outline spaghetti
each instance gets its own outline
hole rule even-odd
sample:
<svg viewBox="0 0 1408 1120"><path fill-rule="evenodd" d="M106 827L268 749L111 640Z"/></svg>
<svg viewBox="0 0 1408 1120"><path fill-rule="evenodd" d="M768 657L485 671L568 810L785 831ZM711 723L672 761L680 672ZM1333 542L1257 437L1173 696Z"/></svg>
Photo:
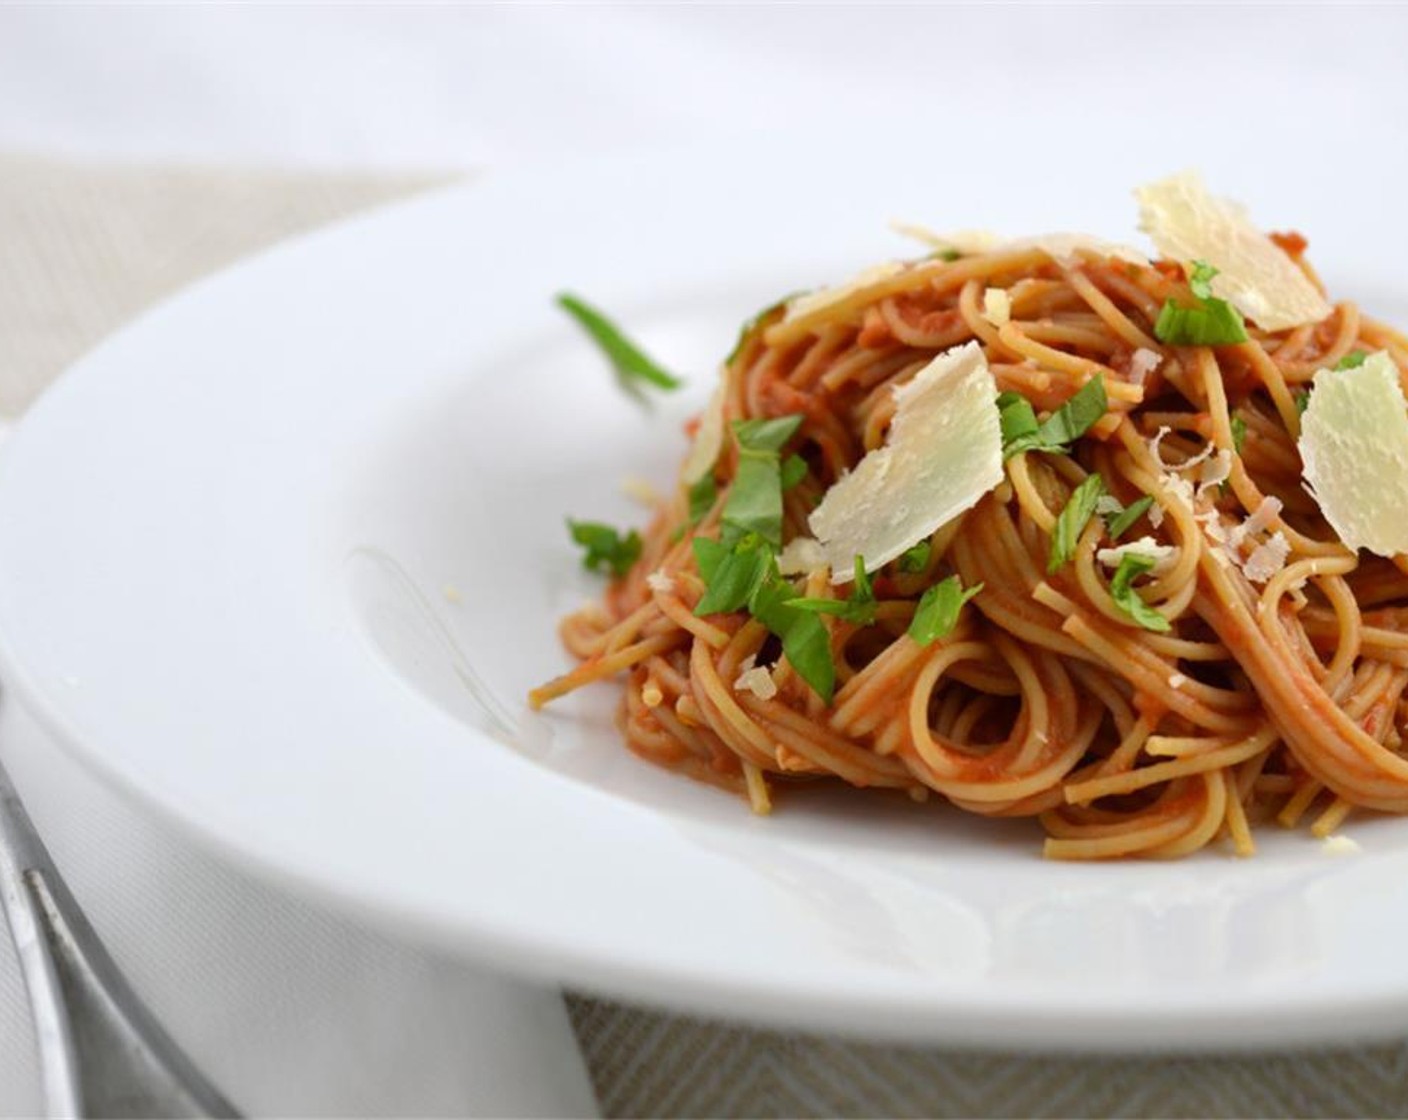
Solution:
<svg viewBox="0 0 1408 1120"><path fill-rule="evenodd" d="M1046 832L1045 855L1070 859L1183 856L1224 837L1238 855L1253 853L1252 825L1271 820L1327 837L1354 808L1408 812L1408 557L1361 556L1342 544L1301 482L1300 397L1315 373L1364 351L1385 351L1408 371L1408 339L1339 302L1323 321L1270 332L1246 323L1245 342L1169 345L1156 329L1166 306L1196 307L1205 294L1176 262L1139 263L1083 247L1062 256L1023 244L909 263L800 316L775 307L750 325L722 375L726 419L802 417L786 448L806 470L782 495L781 544L808 536L808 516L829 488L886 440L895 394L937 355L969 342L980 344L997 387L1050 414L1098 377L1108 398L1101 416L1060 454L1034 447L1006 458L1001 484L907 555L875 570L866 611L820 615L836 681L829 701L799 674L768 625L746 609L696 614L707 588L693 541L717 538L741 460L737 442L727 442L712 470L713 501L693 510L685 485L658 503L637 560L597 603L565 619L560 634L579 665L531 694L535 708L593 681L624 677L619 724L628 747L647 760L736 791L767 813L778 790L825 779L927 799L934 792L971 814L1035 817ZM925 591L953 576L975 594L946 634L923 644L910 631ZM1071 541L1069 560L1050 572L1054 532L1077 487L1097 473L1106 498ZM1131 570L1146 623L1135 621L1110 569L1142 546L1144 559ZM831 595L830 573L816 567L787 581L797 598ZM1274 239L1318 287L1297 235ZM1111 538L1112 511L1129 511L1123 549Z"/></svg>

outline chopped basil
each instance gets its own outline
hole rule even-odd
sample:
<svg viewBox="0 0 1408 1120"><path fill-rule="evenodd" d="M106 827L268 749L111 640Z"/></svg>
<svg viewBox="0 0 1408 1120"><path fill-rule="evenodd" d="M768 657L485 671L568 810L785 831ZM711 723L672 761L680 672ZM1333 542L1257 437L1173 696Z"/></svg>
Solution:
<svg viewBox="0 0 1408 1120"><path fill-rule="evenodd" d="M1154 326L1154 334L1160 341L1175 345L1223 345L1247 341L1248 337L1242 317L1228 302L1212 296L1211 281L1218 273L1217 269L1203 261L1194 261L1188 284L1198 304L1193 307L1180 307L1171 299L1166 300Z"/></svg>
<svg viewBox="0 0 1408 1120"><path fill-rule="evenodd" d="M898 568L902 572L913 574L923 572L927 567L930 559L932 548L932 542L926 539L913 546L902 554L897 561Z"/></svg>
<svg viewBox="0 0 1408 1120"><path fill-rule="evenodd" d="M1147 630L1162 632L1170 630L1170 623L1164 616L1147 605L1132 586L1133 579L1152 570L1156 562L1151 556L1128 551L1121 558L1110 586L1110 592L1117 606L1135 622Z"/></svg>
<svg viewBox="0 0 1408 1120"><path fill-rule="evenodd" d="M642 541L638 531L632 530L623 537L614 527L599 522L582 522L569 519L567 523L573 540L584 548L583 565L586 569L599 572L608 571L616 578L622 578L641 555Z"/></svg>
<svg viewBox="0 0 1408 1120"><path fill-rule="evenodd" d="M929 255L929 259L937 259L946 262L952 262L961 258L962 254L955 248L950 247L935 250Z"/></svg>
<svg viewBox="0 0 1408 1120"><path fill-rule="evenodd" d="M792 488L802 481L808 470L808 463L799 455L793 454L781 462L780 478L781 486L784 491Z"/></svg>
<svg viewBox="0 0 1408 1120"><path fill-rule="evenodd" d="M1154 504L1151 496L1145 495L1117 512L1106 523L1106 530L1112 540L1116 541Z"/></svg>
<svg viewBox="0 0 1408 1120"><path fill-rule="evenodd" d="M665 390L674 390L682 384L681 380L666 371L634 344L602 313L572 294L562 293L557 296L558 305L571 314L600 348L613 366L620 384L631 395L641 397L640 383L644 382Z"/></svg>
<svg viewBox="0 0 1408 1120"><path fill-rule="evenodd" d="M1189 278L1189 287L1195 296L1202 300L1213 298L1210 284L1212 279L1218 274L1219 270L1204 261L1195 260L1193 270Z"/></svg>
<svg viewBox="0 0 1408 1120"><path fill-rule="evenodd" d="M1310 393L1306 390L1299 390L1292 396L1298 413L1304 414L1308 406L1310 398Z"/></svg>
<svg viewBox="0 0 1408 1120"><path fill-rule="evenodd" d="M908 631L909 637L921 645L926 645L951 633L956 624L961 607L970 599L981 591L984 585L980 583L972 588L963 589L958 577L954 575L930 587L921 598Z"/></svg>
<svg viewBox="0 0 1408 1120"><path fill-rule="evenodd" d="M829 614L859 625L867 625L874 620L877 608L872 582L865 570L863 558L858 555L855 559L855 574L853 591L847 600L812 598L794 598L787 601L786 605L800 610Z"/></svg>
<svg viewBox="0 0 1408 1120"><path fill-rule="evenodd" d="M1239 416L1233 416L1230 423L1235 452L1240 455L1244 445L1247 432L1246 422Z"/></svg>
<svg viewBox="0 0 1408 1120"><path fill-rule="evenodd" d="M742 539L731 549L719 542L706 538L697 538L691 543L707 588L693 612L698 616L736 611L746 606L768 576L773 566L773 553L755 534Z"/></svg>
<svg viewBox="0 0 1408 1120"><path fill-rule="evenodd" d="M688 488L689 510L689 525L697 526L712 509L717 499L717 484L712 474L708 473Z"/></svg>
<svg viewBox="0 0 1408 1120"><path fill-rule="evenodd" d="M1368 354L1362 350L1356 349L1345 355L1333 368L1337 371L1359 368L1367 360Z"/></svg>
<svg viewBox="0 0 1408 1120"><path fill-rule="evenodd" d="M798 414L780 418L735 421L732 427L739 449L738 468L722 512L725 542L731 544L739 537L749 533L756 533L776 549L781 545L783 479L779 452L800 426L803 417Z"/></svg>
<svg viewBox="0 0 1408 1120"><path fill-rule="evenodd" d="M815 613L796 609L788 604L796 593L790 583L775 574L758 589L750 604L750 612L781 640L784 654L795 671L826 703L830 703L834 692L835 668L830 646L830 636L823 622Z"/></svg>
<svg viewBox="0 0 1408 1120"><path fill-rule="evenodd" d="M1066 505L1058 516L1053 530L1047 568L1048 573L1055 573L1070 560L1074 553L1079 537L1093 515L1097 501L1104 493L1104 483L1100 474L1091 474L1076 487Z"/></svg>
<svg viewBox="0 0 1408 1120"><path fill-rule="evenodd" d="M1081 436L1105 414L1108 402L1102 377L1097 374L1044 421L1038 424L1031 404L1018 394L1011 392L1001 394L998 399L1004 459L1028 450L1036 450L1052 453L1064 452L1068 444Z"/></svg>

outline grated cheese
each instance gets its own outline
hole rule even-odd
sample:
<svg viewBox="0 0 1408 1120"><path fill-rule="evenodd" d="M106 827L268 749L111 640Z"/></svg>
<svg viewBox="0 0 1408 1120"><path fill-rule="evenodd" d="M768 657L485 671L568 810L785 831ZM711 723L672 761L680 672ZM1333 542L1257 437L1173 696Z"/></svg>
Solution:
<svg viewBox="0 0 1408 1120"><path fill-rule="evenodd" d="M1131 357L1129 369L1131 381L1136 384L1142 384L1150 373L1154 372L1162 362L1163 356L1158 352L1141 347L1135 350Z"/></svg>
<svg viewBox="0 0 1408 1120"><path fill-rule="evenodd" d="M646 582L653 592L670 593L675 590L675 583L670 575L660 570L656 570L646 575Z"/></svg>
<svg viewBox="0 0 1408 1120"><path fill-rule="evenodd" d="M1254 583L1265 583L1284 568L1290 549L1289 543L1282 532L1278 530L1265 542L1258 545L1250 554L1242 564L1242 570L1247 579Z"/></svg>
<svg viewBox="0 0 1408 1120"><path fill-rule="evenodd" d="M1229 302L1263 329L1277 330L1322 320L1331 313L1331 306L1289 256L1250 222L1243 206L1210 195L1199 174L1190 170L1136 189L1140 210L1140 225L1163 255L1187 265L1196 260L1206 261L1220 271L1210 284L1214 295Z"/></svg>
<svg viewBox="0 0 1408 1120"><path fill-rule="evenodd" d="M1408 551L1408 466L1408 403L1403 394L1400 371L1386 351L1372 354L1358 369L1320 370L1314 375L1314 390L1303 418L1298 446L1303 462L1303 475L1316 502L1344 544L1353 549L1363 548L1385 557Z"/></svg>
<svg viewBox="0 0 1408 1120"><path fill-rule="evenodd" d="M1171 567L1176 561L1179 551L1177 546L1162 544L1156 541L1151 537L1145 536L1134 541L1113 547L1099 549L1096 554L1097 559L1101 564L1113 568L1117 567L1125 555L1134 554L1149 557L1154 563L1153 573L1157 574Z"/></svg>
<svg viewBox="0 0 1408 1120"><path fill-rule="evenodd" d="M1341 835L1332 835L1325 838L1322 842L1322 849L1326 854L1337 855L1355 854L1363 850L1354 839Z"/></svg>
<svg viewBox="0 0 1408 1120"><path fill-rule="evenodd" d="M984 312L987 319L994 325L1000 327L1007 324L1011 318L1011 301L1007 290L995 288L987 288L984 293Z"/></svg>
<svg viewBox="0 0 1408 1120"><path fill-rule="evenodd" d="M1176 690L1181 688L1187 681L1186 675L1182 673L1173 673L1168 679L1168 683L1169 687Z"/></svg>
<svg viewBox="0 0 1408 1120"><path fill-rule="evenodd" d="M874 571L976 503L1003 480L1002 443L996 385L979 343L972 342L939 355L909 382L895 390L896 409L885 445L868 453L854 470L835 483L809 517L809 524L825 552L833 584L851 580L854 557L862 556L867 571Z"/></svg>
<svg viewBox="0 0 1408 1120"><path fill-rule="evenodd" d="M756 655L750 654L740 665L740 673L734 683L734 691L747 691L761 699L768 700L777 695L778 688L769 670L765 667L755 665Z"/></svg>

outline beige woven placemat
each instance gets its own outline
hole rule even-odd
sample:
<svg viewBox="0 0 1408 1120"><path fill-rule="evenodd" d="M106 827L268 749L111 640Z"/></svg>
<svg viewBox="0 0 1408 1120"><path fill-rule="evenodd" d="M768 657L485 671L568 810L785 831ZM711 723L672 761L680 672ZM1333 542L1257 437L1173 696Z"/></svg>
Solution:
<svg viewBox="0 0 1408 1120"><path fill-rule="evenodd" d="M887 1115L902 1116L1296 1116L1408 1114L1408 1045L1237 1059L1157 1059L1053 1058L914 1050L739 1028L655 1013L580 997L567 1002L606 1116L695 1116ZM443 174L414 177L317 174L264 174L205 169L81 167L32 158L0 155L0 414L16 416L78 355L164 293L259 247L391 198L406 195L448 179Z"/></svg>

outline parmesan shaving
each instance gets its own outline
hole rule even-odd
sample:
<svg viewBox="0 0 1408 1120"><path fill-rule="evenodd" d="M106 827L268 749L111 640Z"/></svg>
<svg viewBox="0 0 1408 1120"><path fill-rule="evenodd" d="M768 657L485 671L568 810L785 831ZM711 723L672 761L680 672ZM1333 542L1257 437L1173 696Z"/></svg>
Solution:
<svg viewBox="0 0 1408 1120"><path fill-rule="evenodd" d="M1321 845L1324 852L1331 855L1343 855L1359 853L1363 849L1354 839L1341 835L1332 835L1324 839Z"/></svg>
<svg viewBox="0 0 1408 1120"><path fill-rule="evenodd" d="M1257 546L1242 564L1243 573L1249 581L1260 584L1265 583L1284 568L1290 549L1289 543L1282 532L1278 530L1265 542Z"/></svg>
<svg viewBox="0 0 1408 1120"><path fill-rule="evenodd" d="M769 670L765 667L755 665L756 655L750 654L740 665L740 673L733 685L735 691L747 691L761 699L768 700L777 695L778 688Z"/></svg>
<svg viewBox="0 0 1408 1120"><path fill-rule="evenodd" d="M1283 506L1281 500L1272 496L1265 496L1255 511L1241 523L1233 527L1227 538L1228 543L1235 547L1240 546L1246 539L1262 532L1271 526L1279 516Z"/></svg>
<svg viewBox="0 0 1408 1120"><path fill-rule="evenodd" d="M1387 352L1381 351L1369 356L1359 368L1343 370L1322 369L1314 375L1314 389L1304 416L1299 443L1304 477L1319 507L1345 545L1389 557L1408 551L1408 429L1408 401L1404 397L1400 372Z"/></svg>
<svg viewBox="0 0 1408 1120"><path fill-rule="evenodd" d="M835 482L808 520L825 553L833 584L851 580L854 557L863 556L866 570L872 572L974 505L1003 480L1002 443L996 384L979 343L973 341L937 356L909 382L895 390L896 409L885 445L868 453L852 472Z"/></svg>
<svg viewBox="0 0 1408 1120"><path fill-rule="evenodd" d="M811 315L826 308L842 302L867 289L893 277L904 270L906 266L903 262L892 261L875 265L862 271L849 281L836 287L824 288L798 296L789 301L783 321L788 322Z"/></svg>
<svg viewBox="0 0 1408 1120"><path fill-rule="evenodd" d="M777 563L780 574L785 575L808 574L826 567L826 554L819 542L809 537L797 537L787 544L778 555Z"/></svg>
<svg viewBox="0 0 1408 1120"><path fill-rule="evenodd" d="M984 293L984 312L987 319L994 325L1000 327L1007 324L1011 318L1011 303L1009 294L1006 290L995 288L987 288Z"/></svg>
<svg viewBox="0 0 1408 1120"><path fill-rule="evenodd" d="M625 496L645 507L652 508L660 503L661 499L659 492L652 483L647 480L634 476L627 476L621 481L620 488Z"/></svg>
<svg viewBox="0 0 1408 1120"><path fill-rule="evenodd" d="M700 481L714 466L723 447L725 431L724 419L727 388L727 368L721 372L721 379L702 414L696 434L681 471L681 477L684 484L689 487Z"/></svg>
<svg viewBox="0 0 1408 1120"><path fill-rule="evenodd" d="M1179 547L1160 543L1147 536L1119 546L1099 549L1096 554L1097 560L1107 567L1116 568L1126 554L1135 554L1147 557L1154 562L1153 573L1158 574L1166 570L1174 564L1179 553Z"/></svg>
<svg viewBox="0 0 1408 1120"><path fill-rule="evenodd" d="M1243 207L1228 200L1212 197L1197 172L1180 173L1135 190L1140 208L1140 228L1148 234L1163 255L1186 265L1200 259L1220 270L1210 283L1214 295L1226 300L1263 329L1279 330L1325 319L1333 309L1293 260L1250 221Z"/></svg>
<svg viewBox="0 0 1408 1120"><path fill-rule="evenodd" d="M1164 359L1158 352L1141 347L1132 354L1129 367L1130 378L1132 383L1142 385L1149 374L1155 371Z"/></svg>
<svg viewBox="0 0 1408 1120"><path fill-rule="evenodd" d="M670 593L675 590L675 584L671 575L659 570L654 570L646 576L646 582L653 592Z"/></svg>

